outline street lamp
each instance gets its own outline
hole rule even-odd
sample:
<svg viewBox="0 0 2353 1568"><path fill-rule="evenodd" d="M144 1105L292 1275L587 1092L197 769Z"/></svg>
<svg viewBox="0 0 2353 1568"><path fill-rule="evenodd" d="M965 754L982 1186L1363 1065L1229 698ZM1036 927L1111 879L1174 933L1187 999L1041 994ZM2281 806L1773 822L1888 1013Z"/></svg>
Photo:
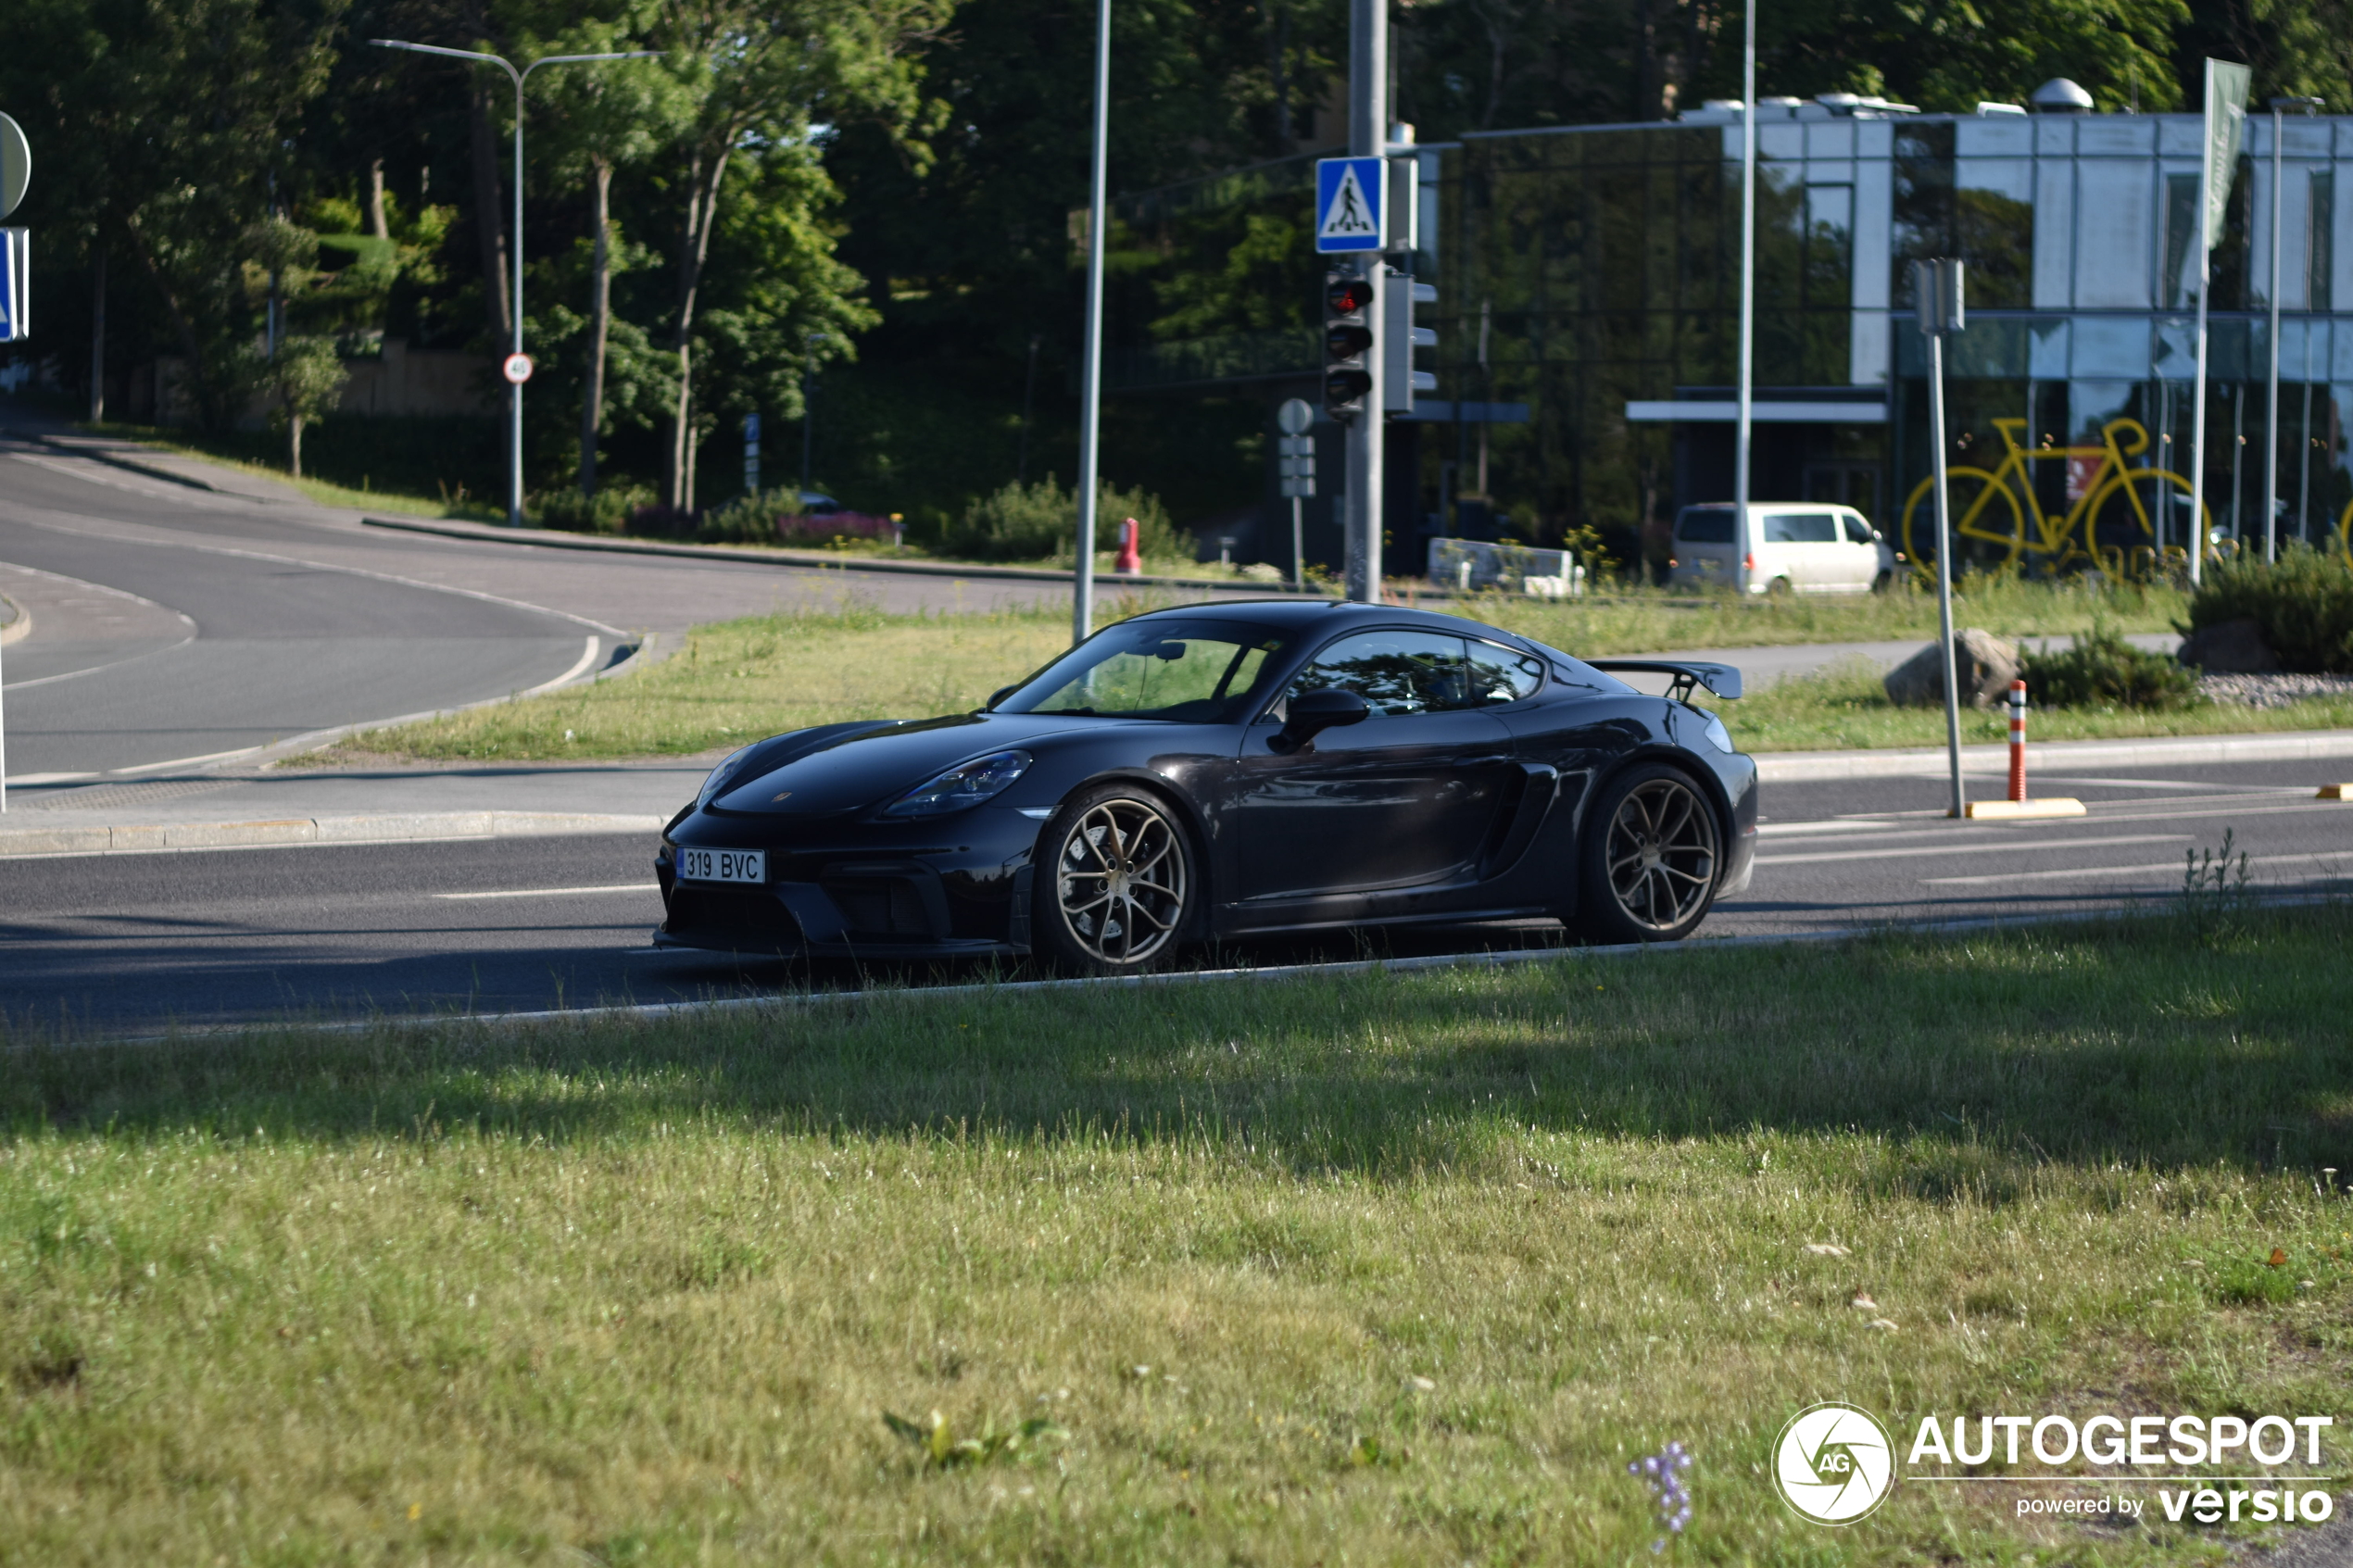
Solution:
<svg viewBox="0 0 2353 1568"><path fill-rule="evenodd" d="M2274 96L2269 103L2271 110L2271 265L2267 448L2265 472L2265 560L2269 562L2276 558L2276 541L2281 304L2282 165L2283 110L2298 107L2309 116L2322 107L2322 100L2314 96ZM2307 215L2308 233L2311 214Z"/></svg>
<svg viewBox="0 0 2353 1568"><path fill-rule="evenodd" d="M523 89L528 76L541 66L658 57L661 50L544 56L519 72L508 60L497 55L404 41L371 39L371 45L497 64L509 74L515 87L513 150L511 355L523 354L522 218L523 150ZM522 525L522 383L510 374L509 515L510 526Z"/></svg>

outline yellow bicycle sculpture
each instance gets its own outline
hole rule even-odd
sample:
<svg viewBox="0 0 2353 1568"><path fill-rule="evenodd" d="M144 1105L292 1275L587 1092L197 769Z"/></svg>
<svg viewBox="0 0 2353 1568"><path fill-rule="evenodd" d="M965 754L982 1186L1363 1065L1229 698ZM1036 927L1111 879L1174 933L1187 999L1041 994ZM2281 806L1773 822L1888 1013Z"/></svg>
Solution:
<svg viewBox="0 0 2353 1568"><path fill-rule="evenodd" d="M2103 426L2100 445L2032 448L2020 445L2025 419L1993 420L2007 452L1997 470L1957 465L1947 470L1957 565L1964 558L1982 570L2010 566L2024 553L2047 558L2049 570L2063 571L2082 563L2117 576L2148 575L2159 565L2187 559L2180 544L2157 549L2155 521L2165 506L2172 509L2168 533L2178 539L2187 532L2180 523L2193 488L2183 477L2166 470L2128 467L2125 460L2148 449L2149 435L2138 421L2120 418ZM2100 458L2079 499L2061 516L2045 512L2031 481L2030 462ZM1931 477L1914 488L1904 510L1903 535L1906 557L1923 575L1932 571L1936 532ZM2211 512L2200 504L2201 536L2211 538Z"/></svg>

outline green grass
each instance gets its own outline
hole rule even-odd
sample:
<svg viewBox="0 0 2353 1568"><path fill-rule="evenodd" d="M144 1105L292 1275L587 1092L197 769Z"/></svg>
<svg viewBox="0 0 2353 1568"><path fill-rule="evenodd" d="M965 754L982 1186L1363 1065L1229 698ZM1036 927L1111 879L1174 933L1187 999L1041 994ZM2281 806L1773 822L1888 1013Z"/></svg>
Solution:
<svg viewBox="0 0 2353 1568"><path fill-rule="evenodd" d="M1946 740L1943 708L1900 708L1887 701L1879 669L1859 660L1820 673L1778 681L1730 703L1699 694L1700 704L1722 715L1739 747L1751 752L1939 746ZM2280 709L2255 709L2200 700L2184 709L2151 711L2109 707L2036 709L2029 718L2029 739L2034 742L2353 728L2353 696L2309 700ZM2007 709L1962 709L1960 717L1963 744L2007 742Z"/></svg>
<svg viewBox="0 0 2353 1568"><path fill-rule="evenodd" d="M695 755L795 727L861 719L929 716L977 708L992 691L1038 669L1067 645L1067 621L1059 607L984 614L888 615L849 599L834 610L755 618L696 628L674 658L634 676L367 734L308 761L329 762L368 755L474 760L593 759L648 755ZM1646 593L1596 604L1546 605L1492 596L1453 608L1589 657L1681 648L1933 635L1933 602L1902 592L1862 599L1680 600ZM1934 744L1943 738L1941 712L1890 708L1872 674L1852 671L1778 684L1722 709L1740 743L1753 750ZM2109 624L2158 621L2179 608L2167 590L2105 595L2012 582L1983 583L1984 596L1969 606L1968 623L2067 633L2089 628L2095 615ZM2206 705L2163 715L2079 711L2037 713L2036 738L2332 727L2353 721L2353 704L2335 701L2263 711ZM1181 601L1178 590L1127 595L1107 607L1107 620ZM1996 740L2007 734L2000 715L1968 714L1969 738Z"/></svg>
<svg viewBox="0 0 2353 1568"><path fill-rule="evenodd" d="M326 420L305 434L307 477L293 480L286 470L284 438L266 432L233 432L212 436L183 428L164 429L113 423L78 428L132 440L164 452L198 458L291 486L321 505L433 519L503 521L506 516L497 483L470 491L462 483L433 495L401 488L403 480L417 485L433 464L411 449L454 436L463 445L472 445L476 421L442 420L382 421L355 417ZM388 452L383 443L383 426L397 426L403 437Z"/></svg>
<svg viewBox="0 0 2353 1568"><path fill-rule="evenodd" d="M2000 934L1559 961L1500 970L1065 993L908 994L649 1022L304 1032L130 1046L19 1038L0 1094L0 1562L1678 1562L1809 1564L2213 1562L2232 1530L2105 1530L2014 1516L2015 1487L1905 1487L1856 1528L1817 1530L1781 1510L1761 1468L1781 1421L1815 1399L1850 1398L1907 1432L1926 1411L2332 1411L2353 1375L2353 1206L2315 1168L2353 1168L2346 914L2328 909ZM1627 1460L1675 1438L1696 1450L1692 1530L1660 1557ZM963 1465L933 1466L884 1417L927 1427L936 1410L952 1439L1051 1425Z"/></svg>

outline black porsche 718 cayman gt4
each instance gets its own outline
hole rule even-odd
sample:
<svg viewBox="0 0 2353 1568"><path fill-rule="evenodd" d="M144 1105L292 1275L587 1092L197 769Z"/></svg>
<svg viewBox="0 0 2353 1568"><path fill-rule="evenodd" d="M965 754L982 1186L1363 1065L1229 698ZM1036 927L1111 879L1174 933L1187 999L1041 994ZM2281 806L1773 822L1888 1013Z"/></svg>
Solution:
<svg viewBox="0 0 2353 1568"><path fill-rule="evenodd" d="M1757 771L1716 717L1685 702L1696 684L1737 697L1739 672L1719 665L1645 660L1580 660L1515 634L1439 613L1350 603L1283 601L1208 605L1148 613L1109 627L970 714L805 728L755 743L726 758L666 828L656 867L667 913L658 942L743 953L888 957L1037 953L1093 972L1143 970L1197 940L1414 922L1555 916L1595 942L1675 941L1697 928L1716 898L1745 886L1753 862ZM1643 696L1611 670L1670 672L1673 696Z"/></svg>

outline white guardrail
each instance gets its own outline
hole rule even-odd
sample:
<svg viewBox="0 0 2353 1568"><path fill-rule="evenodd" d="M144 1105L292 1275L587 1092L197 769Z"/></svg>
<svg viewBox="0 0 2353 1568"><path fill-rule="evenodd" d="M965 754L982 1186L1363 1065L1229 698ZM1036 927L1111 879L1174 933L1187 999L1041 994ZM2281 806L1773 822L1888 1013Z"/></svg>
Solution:
<svg viewBox="0 0 2353 1568"><path fill-rule="evenodd" d="M1433 585L1464 593L1492 590L1555 599L1582 595L1586 590L1585 570L1576 562L1571 552L1453 538L1430 540L1428 575Z"/></svg>

